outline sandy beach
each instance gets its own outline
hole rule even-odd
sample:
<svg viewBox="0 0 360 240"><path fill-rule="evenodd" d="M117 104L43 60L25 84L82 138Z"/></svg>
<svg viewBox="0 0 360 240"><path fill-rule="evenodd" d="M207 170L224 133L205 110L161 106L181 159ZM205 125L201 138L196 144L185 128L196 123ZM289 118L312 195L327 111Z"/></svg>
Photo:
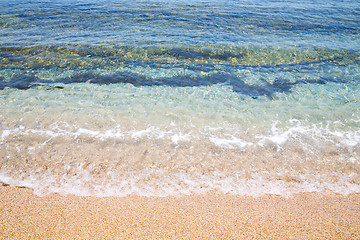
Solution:
<svg viewBox="0 0 360 240"><path fill-rule="evenodd" d="M360 239L360 193L347 196L312 193L298 194L288 198L272 195L268 195L256 198L252 197L227 195L219 193L174 197L155 198L133 196L100 198L94 197L65 196L53 194L42 197L35 196L31 189L4 186L0 188L0 239L145 239Z"/></svg>

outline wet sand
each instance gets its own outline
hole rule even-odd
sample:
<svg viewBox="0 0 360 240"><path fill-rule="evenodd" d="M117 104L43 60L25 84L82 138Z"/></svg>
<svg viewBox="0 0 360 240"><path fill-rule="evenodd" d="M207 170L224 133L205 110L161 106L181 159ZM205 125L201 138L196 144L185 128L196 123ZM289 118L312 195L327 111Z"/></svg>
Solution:
<svg viewBox="0 0 360 240"><path fill-rule="evenodd" d="M31 189L6 186L0 186L0 239L7 239L114 239L284 239L360 239L360 194L353 194L348 196L336 195L328 195L317 193L296 194L289 198L272 195L268 195L256 198L252 197L227 195L213 192L208 194L176 197L155 198L133 196L100 198L92 197L65 196L53 194L42 197L35 196Z"/></svg>

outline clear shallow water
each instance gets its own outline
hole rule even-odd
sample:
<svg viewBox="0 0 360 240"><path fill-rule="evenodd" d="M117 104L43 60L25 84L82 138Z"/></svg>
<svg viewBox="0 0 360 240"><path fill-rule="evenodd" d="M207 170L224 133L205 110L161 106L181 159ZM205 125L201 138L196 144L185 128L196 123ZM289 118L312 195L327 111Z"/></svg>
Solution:
<svg viewBox="0 0 360 240"><path fill-rule="evenodd" d="M345 194L360 192L360 47L360 10L358 1L315 1L298 3L289 1L150 1L68 1L0 2L0 181L6 184L33 188L36 194L42 195L52 192L67 194L107 196L123 196L129 194L160 196L197 193L217 190L227 193L257 196L268 193L287 195L297 192L323 191Z"/></svg>

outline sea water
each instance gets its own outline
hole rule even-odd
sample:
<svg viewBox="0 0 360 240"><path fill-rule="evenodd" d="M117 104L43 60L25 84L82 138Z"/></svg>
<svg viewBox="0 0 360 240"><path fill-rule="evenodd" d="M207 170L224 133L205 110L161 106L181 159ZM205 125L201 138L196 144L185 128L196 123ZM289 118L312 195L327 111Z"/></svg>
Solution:
<svg viewBox="0 0 360 240"><path fill-rule="evenodd" d="M171 0L124 1L100 0L15 0L0 2L0 181L6 185L30 187L40 196L53 193L93 196L125 196L131 194L146 196L165 196L219 191L224 193L255 196L266 194L278 194L286 196L299 192L360 193L360 2L356 0L324 1L192 0L175 1Z"/></svg>

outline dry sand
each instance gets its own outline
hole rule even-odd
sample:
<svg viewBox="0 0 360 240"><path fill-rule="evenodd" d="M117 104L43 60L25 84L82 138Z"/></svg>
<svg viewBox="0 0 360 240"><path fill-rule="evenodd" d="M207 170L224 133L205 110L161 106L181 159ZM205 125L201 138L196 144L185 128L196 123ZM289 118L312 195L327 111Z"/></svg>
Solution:
<svg viewBox="0 0 360 240"><path fill-rule="evenodd" d="M176 197L152 198L134 196L101 198L91 197L63 196L56 194L40 197L34 195L30 189L5 186L0 186L0 239L156 239L360 239L360 193L347 196L337 195L327 195L316 193L297 194L290 198L272 195L268 195L256 198L243 196L235 196L216 193Z"/></svg>

